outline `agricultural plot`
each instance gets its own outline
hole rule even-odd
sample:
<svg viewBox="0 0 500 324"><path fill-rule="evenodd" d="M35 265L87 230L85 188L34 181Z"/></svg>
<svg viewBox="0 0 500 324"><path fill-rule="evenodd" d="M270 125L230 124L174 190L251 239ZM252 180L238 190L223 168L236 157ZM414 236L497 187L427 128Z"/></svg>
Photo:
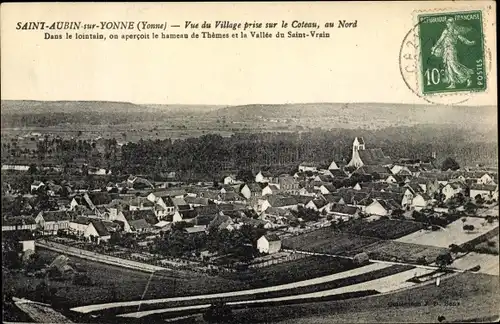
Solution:
<svg viewBox="0 0 500 324"><path fill-rule="evenodd" d="M447 251L447 248L442 248L423 245L390 241L383 241L378 244L372 246L365 250L371 259L398 262L416 263L418 259L424 257L429 262L434 262L437 256L441 253Z"/></svg>
<svg viewBox="0 0 500 324"><path fill-rule="evenodd" d="M470 269L479 265L481 267L477 272L499 276L499 260L497 255L483 254L472 252L458 259L453 262L452 267L464 270Z"/></svg>
<svg viewBox="0 0 500 324"><path fill-rule="evenodd" d="M425 230L420 230L411 234L401 237L395 241L406 243L424 244L431 246L447 248L452 244L460 245L476 238L496 228L498 232L498 221L495 221L491 224L487 222L482 218L472 217L467 217L464 223L461 218L451 223L445 228L437 231ZM463 229L464 224L473 225L475 230L467 231Z"/></svg>
<svg viewBox="0 0 500 324"><path fill-rule="evenodd" d="M357 271L347 271L344 277L342 272L337 275L327 276L302 282L292 284L262 288L253 290L201 296L197 298L188 297L184 298L174 298L152 301L141 301L141 310L150 311L165 309L177 309L181 307L185 309L191 307L209 304L215 301L233 303L255 301L272 298L285 298L299 296L306 294L317 293L324 291L338 291L342 294L342 289L346 289L348 293L358 293L361 291L350 289L349 286L376 281L386 278L390 281L393 276L398 276L402 273L415 269L414 267L405 265L380 266L367 266L365 271L361 268ZM137 305L125 305L110 305L111 307L99 314L113 315L133 312L137 309ZM363 291L371 291L373 295L377 289L360 289ZM101 307L107 305L92 305L91 307ZM78 309L85 309L85 306ZM397 279L395 282L401 283Z"/></svg>
<svg viewBox="0 0 500 324"><path fill-rule="evenodd" d="M496 235L496 236L490 239L479 244L478 244L473 248L475 252L489 254L498 255L499 253L499 235Z"/></svg>
<svg viewBox="0 0 500 324"><path fill-rule="evenodd" d="M235 281L239 281L252 288L256 288L284 284L332 274L347 271L358 267L352 260L341 258L336 258L325 256L307 256L300 259L281 263L262 268L252 269L242 272L221 274L222 277Z"/></svg>
<svg viewBox="0 0 500 324"><path fill-rule="evenodd" d="M335 232L331 227L326 227L315 231L285 239L283 243L283 247L289 249L293 249L311 252L351 256L363 251L365 247L366 247L380 241L379 239L371 237L366 237L348 233L343 233Z"/></svg>
<svg viewBox="0 0 500 324"><path fill-rule="evenodd" d="M341 231L355 234L363 236L368 236L386 240L391 239L396 239L417 231L423 228L422 224L416 222L403 220L385 219L379 219L374 221L368 222L366 220L360 219L361 220L352 221L346 224L344 228L341 229Z"/></svg>

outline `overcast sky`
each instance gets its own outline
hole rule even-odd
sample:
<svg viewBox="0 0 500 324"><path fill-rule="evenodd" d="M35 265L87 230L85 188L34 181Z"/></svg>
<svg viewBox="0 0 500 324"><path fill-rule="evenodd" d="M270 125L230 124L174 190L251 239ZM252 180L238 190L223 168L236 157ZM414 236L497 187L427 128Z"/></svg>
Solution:
<svg viewBox="0 0 500 324"><path fill-rule="evenodd" d="M142 4L69 4L56 6L3 4L1 19L2 99L63 100L103 100L166 104L228 104L311 102L373 102L426 103L406 87L402 79L398 62L401 43L413 24L413 11L418 7L431 7L433 3L353 3L312 4L172 4L163 6ZM206 40L200 39L107 41L91 40L43 40L43 31L15 31L17 21L66 21L70 20L95 23L105 20L146 20L153 22L184 25L185 19L199 22L217 20L274 22L299 20L338 23L339 19L358 22L355 29L331 29L329 39L232 39ZM496 75L489 80L490 93L474 95L468 104L496 104ZM494 51L496 39L490 37L489 44ZM496 71L496 62L492 62L491 71ZM494 28L488 20L487 28ZM128 33L141 33L135 30Z"/></svg>

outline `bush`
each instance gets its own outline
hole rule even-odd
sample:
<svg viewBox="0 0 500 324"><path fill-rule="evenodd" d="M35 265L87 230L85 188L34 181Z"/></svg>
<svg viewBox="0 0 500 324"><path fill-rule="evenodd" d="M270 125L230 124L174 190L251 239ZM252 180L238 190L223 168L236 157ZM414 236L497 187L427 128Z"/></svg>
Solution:
<svg viewBox="0 0 500 324"><path fill-rule="evenodd" d="M428 262L425 256L420 256L422 257L417 258L416 263L420 265L427 265L428 263Z"/></svg>
<svg viewBox="0 0 500 324"><path fill-rule="evenodd" d="M357 254L353 257L353 261L356 265L360 266L369 263L369 257L367 253L363 252L361 253Z"/></svg>

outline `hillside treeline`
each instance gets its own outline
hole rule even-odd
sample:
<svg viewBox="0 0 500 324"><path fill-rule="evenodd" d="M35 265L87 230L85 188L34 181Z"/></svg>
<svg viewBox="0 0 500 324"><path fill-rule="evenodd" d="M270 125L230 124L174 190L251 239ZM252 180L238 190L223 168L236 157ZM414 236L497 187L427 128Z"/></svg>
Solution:
<svg viewBox="0 0 500 324"><path fill-rule="evenodd" d="M141 173L146 173L152 169L189 170L208 173L225 168L246 169L270 165L292 165L307 161L316 162L326 166L334 159L338 162L348 162L352 153L352 142L355 136L363 136L367 148L381 148L385 154L394 159L406 158L419 159L429 158L435 151L439 157L453 156L462 165L481 163L497 163L498 149L494 139L490 142L471 141L475 134L449 127L414 126L416 127L401 127L370 131L362 130L347 130L343 129L302 133L280 133L236 134L230 137L224 137L217 135L205 135L201 137L182 140L142 140L136 143L128 143L122 147L122 168Z"/></svg>

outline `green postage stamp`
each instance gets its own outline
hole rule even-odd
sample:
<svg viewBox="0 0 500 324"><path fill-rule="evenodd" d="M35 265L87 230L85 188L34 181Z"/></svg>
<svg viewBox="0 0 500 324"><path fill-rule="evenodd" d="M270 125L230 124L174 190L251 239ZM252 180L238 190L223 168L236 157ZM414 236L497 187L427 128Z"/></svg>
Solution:
<svg viewBox="0 0 500 324"><path fill-rule="evenodd" d="M422 95L466 91L486 91L486 82L483 27L482 11L467 11L465 12L447 12L423 14L418 15L418 40L420 44L420 80Z"/></svg>

